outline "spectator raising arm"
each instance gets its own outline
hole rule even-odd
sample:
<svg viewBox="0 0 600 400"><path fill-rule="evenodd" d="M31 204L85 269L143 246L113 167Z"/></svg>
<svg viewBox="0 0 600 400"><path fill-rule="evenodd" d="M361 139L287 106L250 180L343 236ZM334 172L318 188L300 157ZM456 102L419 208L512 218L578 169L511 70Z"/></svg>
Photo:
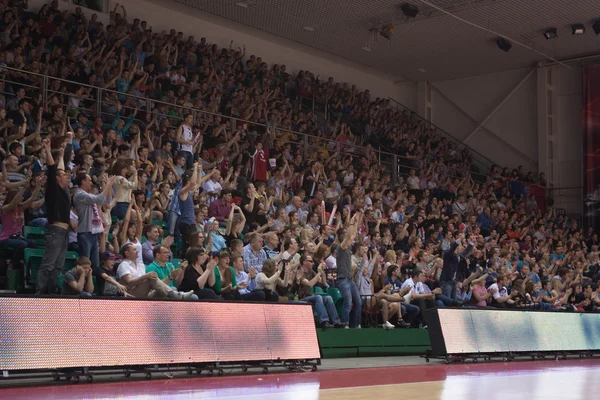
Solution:
<svg viewBox="0 0 600 400"><path fill-rule="evenodd" d="M344 250L349 248L351 246L358 231L359 226L362 224L363 214L362 212L356 212L350 221L350 225L340 246Z"/></svg>
<svg viewBox="0 0 600 400"><path fill-rule="evenodd" d="M193 172L191 177L188 181L185 186L182 187L179 193L179 199L183 201L187 199L189 193L191 192L197 187L198 183L198 176L199 172L198 172L200 167L198 162L196 162L195 166L194 164Z"/></svg>

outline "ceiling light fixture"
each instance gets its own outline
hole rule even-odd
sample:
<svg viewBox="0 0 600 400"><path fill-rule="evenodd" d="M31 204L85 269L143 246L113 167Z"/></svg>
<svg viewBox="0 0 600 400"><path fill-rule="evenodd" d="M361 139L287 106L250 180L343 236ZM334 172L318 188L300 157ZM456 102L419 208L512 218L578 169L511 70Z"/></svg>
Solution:
<svg viewBox="0 0 600 400"><path fill-rule="evenodd" d="M371 50L371 47L369 46L363 46L362 49L368 52L372 51Z"/></svg>
<svg viewBox="0 0 600 400"><path fill-rule="evenodd" d="M425 73L426 71L427 70L423 68L419 68L418 71L422 73Z"/></svg>
<svg viewBox="0 0 600 400"><path fill-rule="evenodd" d="M572 34L575 35L582 35L585 33L586 29L584 25L582 24L575 24L573 25L572 26Z"/></svg>
<svg viewBox="0 0 600 400"><path fill-rule="evenodd" d="M304 26L304 28L303 29L307 31L313 32L314 31L314 27L310 26Z"/></svg>
<svg viewBox="0 0 600 400"><path fill-rule="evenodd" d="M393 24L391 23L387 23L386 25L380 28L379 33L381 36L388 40L390 40L394 34L395 32L395 28Z"/></svg>
<svg viewBox="0 0 600 400"><path fill-rule="evenodd" d="M512 48L512 45L507 39L500 37L496 39L496 43L499 48L504 51L507 52Z"/></svg>
<svg viewBox="0 0 600 400"><path fill-rule="evenodd" d="M250 6L245 2L237 2L236 5L241 7L243 8L247 8Z"/></svg>
<svg viewBox="0 0 600 400"><path fill-rule="evenodd" d="M419 8L415 5L409 3L405 3L401 5L401 10L403 11L404 15L410 18L414 18L418 15L419 11Z"/></svg>
<svg viewBox="0 0 600 400"><path fill-rule="evenodd" d="M547 30L546 30L543 35L547 40L551 40L552 39L557 38L557 29L555 28L551 28Z"/></svg>

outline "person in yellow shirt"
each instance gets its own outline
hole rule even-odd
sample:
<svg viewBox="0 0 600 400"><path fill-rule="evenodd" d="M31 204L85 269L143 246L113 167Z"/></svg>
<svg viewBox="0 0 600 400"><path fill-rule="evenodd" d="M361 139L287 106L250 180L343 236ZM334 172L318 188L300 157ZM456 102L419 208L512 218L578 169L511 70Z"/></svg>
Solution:
<svg viewBox="0 0 600 400"><path fill-rule="evenodd" d="M153 167L153 163L148 159L149 153L150 153L148 148L144 146L142 146L137 150L138 158L136 162L136 168L140 168L142 164L146 164L150 166L151 167Z"/></svg>

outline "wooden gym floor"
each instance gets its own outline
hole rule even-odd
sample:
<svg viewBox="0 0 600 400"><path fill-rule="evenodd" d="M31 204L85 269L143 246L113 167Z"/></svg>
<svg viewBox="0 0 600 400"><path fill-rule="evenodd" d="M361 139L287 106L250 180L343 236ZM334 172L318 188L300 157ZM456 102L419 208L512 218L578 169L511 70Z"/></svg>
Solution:
<svg viewBox="0 0 600 400"><path fill-rule="evenodd" d="M391 399L448 400L476 399L493 400L566 400L595 399L600 391L600 359L573 359L554 361L523 361L449 365L435 363L396 367L342 369L313 372L279 373L209 377L203 376L191 378L187 375L170 379L161 379L158 374L150 381L140 379L116 382L50 385L50 380L45 386L5 388L0 390L0 399L20 400L25 399L63 400L86 399L112 399L177 400L181 399L276 400L375 400Z"/></svg>

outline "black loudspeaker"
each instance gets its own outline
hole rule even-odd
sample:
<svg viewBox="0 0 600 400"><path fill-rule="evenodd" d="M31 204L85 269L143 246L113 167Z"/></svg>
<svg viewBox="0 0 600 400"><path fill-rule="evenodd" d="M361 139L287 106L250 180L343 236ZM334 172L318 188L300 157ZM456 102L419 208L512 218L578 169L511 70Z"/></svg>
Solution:
<svg viewBox="0 0 600 400"><path fill-rule="evenodd" d="M418 7L412 4L408 3L405 3L401 5L401 9L406 16L412 18L414 18L418 15L419 11Z"/></svg>
<svg viewBox="0 0 600 400"><path fill-rule="evenodd" d="M502 50L506 52L507 52L512 48L512 44L507 40L503 38L498 38L496 41L497 46Z"/></svg>
<svg viewBox="0 0 600 400"><path fill-rule="evenodd" d="M572 34L575 35L581 35L585 33L586 29L586 27L582 24L575 24L573 25L572 26Z"/></svg>
<svg viewBox="0 0 600 400"><path fill-rule="evenodd" d="M600 34L600 20L597 20L593 25L593 29L596 35Z"/></svg>

